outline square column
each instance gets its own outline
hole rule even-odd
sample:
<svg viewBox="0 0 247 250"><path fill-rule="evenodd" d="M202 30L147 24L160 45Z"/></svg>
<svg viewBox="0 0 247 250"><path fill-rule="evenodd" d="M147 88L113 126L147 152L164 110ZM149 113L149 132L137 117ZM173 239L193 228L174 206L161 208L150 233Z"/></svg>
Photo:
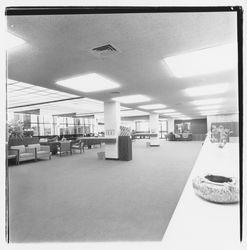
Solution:
<svg viewBox="0 0 247 250"><path fill-rule="evenodd" d="M118 147L118 138L120 131L120 103L116 102L104 102L104 116L105 136L107 138L116 139L116 143L107 143L106 141L105 148L105 158L108 159L117 159L119 158Z"/></svg>
<svg viewBox="0 0 247 250"><path fill-rule="evenodd" d="M93 124L94 128L93 132L94 130L94 135L98 135L99 130L98 129L98 118L96 114L94 115Z"/></svg>
<svg viewBox="0 0 247 250"><path fill-rule="evenodd" d="M153 113L151 113L149 117L150 136L150 146L158 146L160 145L159 140L159 114Z"/></svg>
<svg viewBox="0 0 247 250"><path fill-rule="evenodd" d="M175 132L174 123L174 119L170 118L168 120L168 133L172 132L173 134Z"/></svg>

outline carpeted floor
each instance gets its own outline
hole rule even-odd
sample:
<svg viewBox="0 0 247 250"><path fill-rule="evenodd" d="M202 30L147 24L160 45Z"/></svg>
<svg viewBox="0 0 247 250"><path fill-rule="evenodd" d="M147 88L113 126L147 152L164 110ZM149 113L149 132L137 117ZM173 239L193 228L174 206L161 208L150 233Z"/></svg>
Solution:
<svg viewBox="0 0 247 250"><path fill-rule="evenodd" d="M95 241L161 241L197 156L202 146L202 142L169 142L161 140L161 147L146 147L145 140L138 140L133 143L133 160L128 162L100 160L97 159L97 152L102 151L105 147L87 150L82 154L75 154L61 157L57 156L53 157L51 161L43 160L36 162L23 163L19 166L9 166L9 207L9 229L11 242Z"/></svg>

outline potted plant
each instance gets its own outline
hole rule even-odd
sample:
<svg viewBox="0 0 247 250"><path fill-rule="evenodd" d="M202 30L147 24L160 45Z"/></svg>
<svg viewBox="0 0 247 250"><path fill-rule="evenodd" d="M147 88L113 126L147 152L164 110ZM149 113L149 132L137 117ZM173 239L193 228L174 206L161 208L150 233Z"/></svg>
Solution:
<svg viewBox="0 0 247 250"><path fill-rule="evenodd" d="M9 139L18 139L22 140L24 136L23 127L23 123L19 120L15 121L17 120L13 120L8 122L8 131Z"/></svg>
<svg viewBox="0 0 247 250"><path fill-rule="evenodd" d="M214 142L219 143L219 148L223 148L228 141L229 143L229 137L232 133L233 132L229 129L223 127L225 126L221 125L218 127L217 128L214 124L212 127L211 136L211 142Z"/></svg>

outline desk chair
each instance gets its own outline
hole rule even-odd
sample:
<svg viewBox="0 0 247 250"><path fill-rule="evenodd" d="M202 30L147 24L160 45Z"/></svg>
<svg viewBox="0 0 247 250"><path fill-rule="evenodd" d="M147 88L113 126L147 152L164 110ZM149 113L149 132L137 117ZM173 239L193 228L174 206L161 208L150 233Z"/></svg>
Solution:
<svg viewBox="0 0 247 250"><path fill-rule="evenodd" d="M67 155L67 152L71 152L69 153L72 154L72 150L71 143L70 141L60 141L59 146L60 157L64 151Z"/></svg>
<svg viewBox="0 0 247 250"><path fill-rule="evenodd" d="M84 143L80 140L76 140L78 141L73 142L71 146L72 151L75 150L80 150L80 152L81 154L83 150L84 153Z"/></svg>

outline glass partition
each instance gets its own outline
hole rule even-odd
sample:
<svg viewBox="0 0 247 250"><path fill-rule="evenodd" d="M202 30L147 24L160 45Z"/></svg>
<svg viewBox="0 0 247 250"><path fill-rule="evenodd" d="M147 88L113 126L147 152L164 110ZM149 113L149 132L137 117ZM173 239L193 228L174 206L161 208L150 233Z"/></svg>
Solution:
<svg viewBox="0 0 247 250"><path fill-rule="evenodd" d="M67 117L61 116L63 117L49 115L39 114L41 115L20 113L8 112L8 122L15 121L19 121L22 123L24 131L29 135L34 136L46 136L59 135L78 134L84 134L86 135L94 133L94 117L83 117L77 118L71 117Z"/></svg>

